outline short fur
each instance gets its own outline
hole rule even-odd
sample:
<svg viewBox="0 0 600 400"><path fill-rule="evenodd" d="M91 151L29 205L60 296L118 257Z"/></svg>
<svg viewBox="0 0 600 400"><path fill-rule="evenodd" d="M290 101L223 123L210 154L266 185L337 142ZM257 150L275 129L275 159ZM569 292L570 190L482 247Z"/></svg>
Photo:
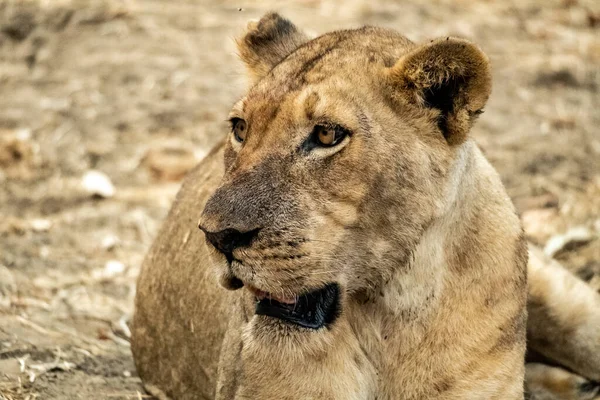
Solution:
<svg viewBox="0 0 600 400"><path fill-rule="evenodd" d="M489 62L480 49L463 39L443 38L418 46L394 31L370 27L329 33L310 41L290 21L269 13L237 43L255 83L246 96L235 105L230 116L247 121L246 138L242 145L231 135L187 177L165 224L146 259L138 282L132 348L141 379L157 391L176 399L504 399L523 399L524 361L527 319L527 249L517 216L497 174L467 134L492 90ZM313 331L254 314L254 299L248 290L224 291L216 282L230 289L239 288L239 282L288 298L336 281L342 289L341 314L331 326ZM233 251L233 263L205 242L194 226L201 213L200 226L209 233L230 229L259 232L249 245ZM338 123L353 133L338 148L306 150L302 145L316 123ZM569 335L568 317L553 324L566 342L582 339L582 349L598 338ZM559 361L579 372L577 366L599 367L561 353ZM561 307L554 299L535 294L550 309ZM532 344L553 341L542 332ZM589 333L588 320L577 319Z"/></svg>

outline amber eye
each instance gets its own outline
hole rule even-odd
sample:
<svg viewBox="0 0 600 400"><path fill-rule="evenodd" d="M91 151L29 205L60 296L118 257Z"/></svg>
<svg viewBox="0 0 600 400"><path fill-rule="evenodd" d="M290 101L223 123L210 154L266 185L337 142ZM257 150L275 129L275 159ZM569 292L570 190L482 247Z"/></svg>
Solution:
<svg viewBox="0 0 600 400"><path fill-rule="evenodd" d="M336 125L330 126L317 125L314 129L313 136L316 143L321 146L325 147L329 147L334 146L341 142L345 138L348 133L346 129Z"/></svg>
<svg viewBox="0 0 600 400"><path fill-rule="evenodd" d="M238 118L233 118L231 121L232 127L232 131L236 140L241 143L245 140L247 132L247 126L246 122L242 119Z"/></svg>

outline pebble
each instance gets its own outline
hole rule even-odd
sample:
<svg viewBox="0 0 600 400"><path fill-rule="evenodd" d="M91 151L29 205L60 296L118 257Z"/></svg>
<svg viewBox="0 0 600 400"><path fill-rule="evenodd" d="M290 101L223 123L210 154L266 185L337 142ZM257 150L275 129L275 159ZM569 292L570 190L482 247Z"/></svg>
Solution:
<svg viewBox="0 0 600 400"><path fill-rule="evenodd" d="M102 239L101 246L104 249L108 251L112 250L118 245L120 241L118 237L112 234L109 234Z"/></svg>
<svg viewBox="0 0 600 400"><path fill-rule="evenodd" d="M50 250L48 246L42 246L40 249L39 254L41 258L46 259L50 254Z"/></svg>
<svg viewBox="0 0 600 400"><path fill-rule="evenodd" d="M122 274L125 270L125 265L121 262L117 260L110 260L105 264L104 268L95 270L92 272L92 276L97 279L110 279Z"/></svg>
<svg viewBox="0 0 600 400"><path fill-rule="evenodd" d="M47 219L35 219L30 221L30 225L32 230L36 232L45 232L49 231L52 225L51 221Z"/></svg>
<svg viewBox="0 0 600 400"><path fill-rule="evenodd" d="M121 262L116 260L112 260L110 261L106 262L104 270L108 276L114 276L123 273L125 269L125 265Z"/></svg>
<svg viewBox="0 0 600 400"><path fill-rule="evenodd" d="M83 176L82 181L82 186L84 190L92 195L98 196L104 198L109 198L115 195L115 188L109 177L105 174L99 171L95 170L90 170Z"/></svg>

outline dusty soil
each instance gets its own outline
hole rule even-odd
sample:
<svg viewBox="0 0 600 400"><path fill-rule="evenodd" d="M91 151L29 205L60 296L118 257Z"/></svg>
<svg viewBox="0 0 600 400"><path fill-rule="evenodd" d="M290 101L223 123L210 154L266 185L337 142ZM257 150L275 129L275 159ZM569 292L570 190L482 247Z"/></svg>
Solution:
<svg viewBox="0 0 600 400"><path fill-rule="evenodd" d="M530 240L541 245L577 226L581 237L556 252L555 258L600 290L600 23L600 3L594 0L486 1L357 1L307 0L282 3L274 1L159 0L0 0L0 399L108 399L145 398L128 347L128 326L140 263L177 190L182 175L226 134L225 118L230 105L244 90L243 66L237 61L232 38L241 32L247 21L275 8L313 33L366 24L394 27L416 41L451 34L473 39L489 54L494 68L495 91L473 134L500 173L521 214ZM113 182L114 194L109 185L86 187L82 181L90 170L100 171Z"/></svg>

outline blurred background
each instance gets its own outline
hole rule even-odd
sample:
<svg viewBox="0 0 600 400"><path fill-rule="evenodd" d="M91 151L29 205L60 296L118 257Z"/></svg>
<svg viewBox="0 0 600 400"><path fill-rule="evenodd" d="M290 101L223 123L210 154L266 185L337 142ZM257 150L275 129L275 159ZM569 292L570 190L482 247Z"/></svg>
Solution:
<svg viewBox="0 0 600 400"><path fill-rule="evenodd" d="M528 238L595 288L600 289L600 4L597 0L439 0L365 1L301 0L293 1L167 0L0 0L0 399L145 399L130 356L128 337L136 277L143 257L167 212L183 177L228 132L225 120L230 107L246 86L243 65L237 60L233 38L240 36L249 19L256 19L269 10L277 10L312 34L369 24L394 28L415 41L453 34L476 41L491 58L494 74L494 93L472 134L499 172L520 214Z"/></svg>

